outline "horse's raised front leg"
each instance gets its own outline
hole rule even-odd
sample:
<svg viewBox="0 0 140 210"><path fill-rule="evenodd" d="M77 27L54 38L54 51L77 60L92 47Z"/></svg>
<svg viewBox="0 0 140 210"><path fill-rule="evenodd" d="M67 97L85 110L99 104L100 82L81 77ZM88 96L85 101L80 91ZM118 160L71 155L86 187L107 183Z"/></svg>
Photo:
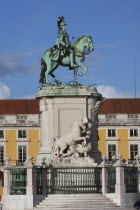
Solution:
<svg viewBox="0 0 140 210"><path fill-rule="evenodd" d="M87 71L88 71L88 67L80 61L77 61L78 65L85 70L81 73L79 74L77 75L79 76L84 76Z"/></svg>

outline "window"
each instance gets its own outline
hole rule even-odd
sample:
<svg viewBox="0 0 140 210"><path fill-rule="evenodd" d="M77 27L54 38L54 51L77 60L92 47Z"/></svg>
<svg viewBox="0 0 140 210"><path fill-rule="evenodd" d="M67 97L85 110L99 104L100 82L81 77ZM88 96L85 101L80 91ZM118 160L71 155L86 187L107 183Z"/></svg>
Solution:
<svg viewBox="0 0 140 210"><path fill-rule="evenodd" d="M25 130L18 130L18 138L27 138L27 131Z"/></svg>
<svg viewBox="0 0 140 210"><path fill-rule="evenodd" d="M16 122L20 124L26 123L27 121L27 116L25 115L17 115L16 118Z"/></svg>
<svg viewBox="0 0 140 210"><path fill-rule="evenodd" d="M139 118L138 114L128 114L128 118L134 119Z"/></svg>
<svg viewBox="0 0 140 210"><path fill-rule="evenodd" d="M130 137L138 137L138 129L130 129Z"/></svg>
<svg viewBox="0 0 140 210"><path fill-rule="evenodd" d="M4 146L0 146L0 162L3 162L4 160Z"/></svg>
<svg viewBox="0 0 140 210"><path fill-rule="evenodd" d="M4 115L0 115L0 120L5 120L5 116Z"/></svg>
<svg viewBox="0 0 140 210"><path fill-rule="evenodd" d="M115 156L116 156L116 145L115 144L112 144L108 145L108 159L111 160L112 160L112 157Z"/></svg>
<svg viewBox="0 0 140 210"><path fill-rule="evenodd" d="M108 129L108 137L116 137L116 129Z"/></svg>
<svg viewBox="0 0 140 210"><path fill-rule="evenodd" d="M21 146L18 146L18 160L19 162L23 162L26 161L27 157L27 146L23 145L19 145Z"/></svg>
<svg viewBox="0 0 140 210"><path fill-rule="evenodd" d="M131 144L130 147L130 159L134 160L136 155L138 154L138 145L136 144Z"/></svg>
<svg viewBox="0 0 140 210"><path fill-rule="evenodd" d="M116 118L116 115L114 114L107 114L106 117L108 119L112 119Z"/></svg>
<svg viewBox="0 0 140 210"><path fill-rule="evenodd" d="M17 115L17 120L26 120L27 118L27 116L25 115Z"/></svg>
<svg viewBox="0 0 140 210"><path fill-rule="evenodd" d="M4 139L4 130L0 130L0 139Z"/></svg>

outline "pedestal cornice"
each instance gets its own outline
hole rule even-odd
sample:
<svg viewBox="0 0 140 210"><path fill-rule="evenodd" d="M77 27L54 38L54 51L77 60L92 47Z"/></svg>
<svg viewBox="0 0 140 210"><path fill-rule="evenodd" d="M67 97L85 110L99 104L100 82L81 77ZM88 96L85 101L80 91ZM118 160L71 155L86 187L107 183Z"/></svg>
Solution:
<svg viewBox="0 0 140 210"><path fill-rule="evenodd" d="M64 97L73 96L90 96L102 98L102 95L98 93L96 88L88 86L73 86L75 87L71 86L45 86L41 88L40 87L39 93L35 95L36 98L49 97L57 97L66 96Z"/></svg>

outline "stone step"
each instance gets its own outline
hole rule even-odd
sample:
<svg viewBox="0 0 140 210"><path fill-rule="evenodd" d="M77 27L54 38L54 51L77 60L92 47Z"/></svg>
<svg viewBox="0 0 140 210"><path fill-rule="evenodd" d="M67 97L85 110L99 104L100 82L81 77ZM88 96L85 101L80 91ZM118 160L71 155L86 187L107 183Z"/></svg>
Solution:
<svg viewBox="0 0 140 210"><path fill-rule="evenodd" d="M131 210L134 208L125 208L119 207L107 198L101 194L54 194L52 195L50 194L46 197L45 197L43 201L38 204L34 210L98 210L96 209L103 210L127 210Z"/></svg>
<svg viewBox="0 0 140 210"><path fill-rule="evenodd" d="M98 201L96 200L101 201L106 201L109 199L102 197L104 198L64 198L66 197L62 198L64 197L59 198L55 197L57 198L52 198L46 197L45 200L50 201L56 200L54 201L65 200L63 201L68 200L75 201L80 199L81 200L89 201L87 200L92 201Z"/></svg>
<svg viewBox="0 0 140 210"><path fill-rule="evenodd" d="M91 193L87 194L86 192L86 194L82 193L83 194L49 194L48 197L105 197L100 193Z"/></svg>
<svg viewBox="0 0 140 210"><path fill-rule="evenodd" d="M108 204L106 203L111 203L111 202L107 200L106 201L102 201L96 202L98 201L86 200L81 201L75 200L76 201L71 200L67 201L60 200L62 201L56 201L55 199L55 203L58 203L56 204L61 203L75 203L76 204L80 202L81 203L90 203L94 204L99 203L100 204L101 203ZM54 201L43 200L41 203L43 202L44 203L54 203Z"/></svg>
<svg viewBox="0 0 140 210"><path fill-rule="evenodd" d="M49 198L65 198L63 197L68 198L99 198L106 197L99 194L100 195L80 195L82 196L78 195L69 194L69 196L61 195L62 196L58 195L60 196L54 195L55 196L49 195L46 196Z"/></svg>
<svg viewBox="0 0 140 210"><path fill-rule="evenodd" d="M82 207L78 208L67 207L61 208L63 207L57 208L53 207L55 208L49 207L51 208L41 207L37 207L33 209L36 210L45 210L43 209L48 210L97 210L97 207L93 207L87 208L89 207L84 208L80 208ZM116 207L102 207L98 209L101 210L134 210L134 208L130 208L126 207L128 208Z"/></svg>
<svg viewBox="0 0 140 210"><path fill-rule="evenodd" d="M96 197L92 196L72 196L74 197L70 196L66 196L68 197L63 196L59 197L61 196L57 197L58 196L54 197L47 196L46 198L49 199L62 199L60 198L65 199L63 198L68 199L106 199L106 197L102 196L94 196Z"/></svg>
<svg viewBox="0 0 140 210"><path fill-rule="evenodd" d="M41 202L40 201L40 205L44 204L42 205L49 205L47 204L51 205L50 204L54 205L65 204L73 204L73 202L76 206L78 204L79 206L79 203L82 204L80 203L85 204L96 205L100 205L105 204L103 205L112 204L110 201L103 201L105 202L101 201L100 202L96 201L92 201L88 200L84 201L77 201L79 200L75 201L70 200L72 201L62 201L64 200L59 201L55 201L55 204L54 201L50 201L44 200Z"/></svg>
<svg viewBox="0 0 140 210"><path fill-rule="evenodd" d="M110 203L106 204L102 203L103 204L95 204L97 203L93 204L95 203L87 204L89 203L86 204L82 203L78 204L72 203L74 204L70 203L61 204L63 203L61 203L57 204L59 203L55 204L46 204L42 203L37 206L38 208L39 206L42 207L44 206L49 207L56 207L54 208L58 207L57 208L70 206L71 207L75 208L79 207L83 208L81 207L85 208L87 207L91 207L95 206L93 207L106 206L107 207L112 206L113 207L117 205L112 205L112 203L108 204Z"/></svg>

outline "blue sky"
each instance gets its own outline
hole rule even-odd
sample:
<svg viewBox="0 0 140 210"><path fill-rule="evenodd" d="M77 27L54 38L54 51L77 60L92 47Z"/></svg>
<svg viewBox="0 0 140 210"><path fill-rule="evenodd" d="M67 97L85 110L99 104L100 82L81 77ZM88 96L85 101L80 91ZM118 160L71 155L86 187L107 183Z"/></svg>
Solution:
<svg viewBox="0 0 140 210"><path fill-rule="evenodd" d="M79 77L78 81L84 85L88 85L95 84L95 87L106 97L114 97L118 98L123 97L129 98L135 96L134 81L134 56L135 58L136 88L137 92L137 97L140 97L140 84L139 80L140 76L140 0L81 0L26 0L22 1L16 0L6 0L0 2L0 24L1 28L0 39L0 99L11 98L31 98L38 92L40 69L40 60L45 50L50 48L55 44L57 35L57 18L63 15L67 24L67 32L69 35L71 42L74 35L75 39L83 35L89 35L93 38L95 50L91 54L86 56L85 62L89 69L84 77ZM54 72L63 83L71 81L73 77L72 71L70 71L65 67L60 67ZM82 72L80 68L78 72Z"/></svg>

